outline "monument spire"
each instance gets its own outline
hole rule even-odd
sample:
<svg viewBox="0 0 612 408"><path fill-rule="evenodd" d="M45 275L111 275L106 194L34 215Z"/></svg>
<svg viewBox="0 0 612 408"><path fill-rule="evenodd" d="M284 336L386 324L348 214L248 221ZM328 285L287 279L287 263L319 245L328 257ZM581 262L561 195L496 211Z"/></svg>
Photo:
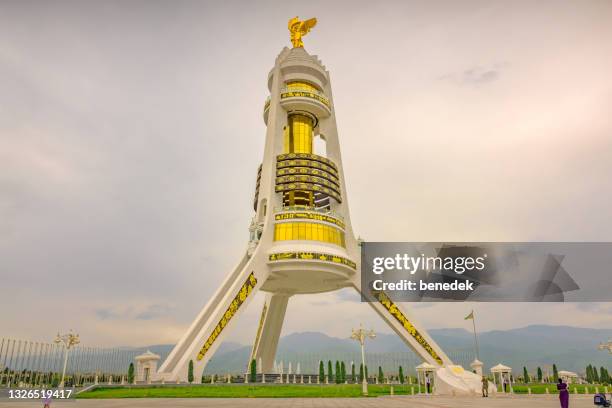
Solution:
<svg viewBox="0 0 612 408"><path fill-rule="evenodd" d="M199 314L160 368L158 376L166 380L186 380L190 360L194 361L194 377L199 380L206 365L230 329L241 330L239 317L258 291L266 292L266 296L249 361L261 362L259 369L264 374L273 372L276 352L288 302L293 295L322 293L350 287L370 300L370 305L389 326L425 361L433 367L447 370L438 374L438 384L458 375L461 367L450 370L445 369L453 363L421 326L399 305L393 303L384 293L362 293L360 273L360 246L352 229L329 74L317 57L308 54L303 48L302 38L316 23L316 19L301 21L296 17L288 22L294 48L282 50L268 76L269 97L264 104L263 118L267 127L262 164L258 167L253 205L254 213L249 230L249 245L243 256ZM480 379L476 378L476 390L480 385Z"/></svg>

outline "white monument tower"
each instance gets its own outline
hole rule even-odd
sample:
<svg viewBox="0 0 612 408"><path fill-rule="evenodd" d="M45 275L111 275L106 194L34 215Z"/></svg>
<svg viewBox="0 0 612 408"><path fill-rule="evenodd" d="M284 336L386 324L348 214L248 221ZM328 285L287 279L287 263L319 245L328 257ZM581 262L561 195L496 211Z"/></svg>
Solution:
<svg viewBox="0 0 612 408"><path fill-rule="evenodd" d="M255 212L250 229L250 241L243 257L202 310L159 369L158 378L185 381L190 360L194 361L194 378L199 379L204 368L227 333L240 325L239 317L259 290L267 293L250 358L262 363L262 373L273 373L275 355L288 301L292 295L321 293L351 287L361 293L360 270L360 248L351 226L329 73L318 58L307 53L303 47L302 38L316 23L316 18L301 22L297 17L288 21L293 47L282 50L268 76L269 97L264 106L263 118L267 126L263 161L258 171L254 201ZM423 360L440 368L436 378L438 386L447 383L457 391L479 390L481 379L453 364L427 333L402 308L395 304L383 293L363 294L373 299L371 306ZM325 152L314 152L314 146L325 144Z"/></svg>

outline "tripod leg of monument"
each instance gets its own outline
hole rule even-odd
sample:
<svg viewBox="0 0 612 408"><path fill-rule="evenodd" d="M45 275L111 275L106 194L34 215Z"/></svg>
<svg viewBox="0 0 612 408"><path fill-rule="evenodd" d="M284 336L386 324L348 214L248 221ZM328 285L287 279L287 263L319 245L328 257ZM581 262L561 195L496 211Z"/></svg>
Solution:
<svg viewBox="0 0 612 408"><path fill-rule="evenodd" d="M261 360L261 367L259 367L262 373L271 373L273 369L273 364L284 319L289 298L290 295L269 293L266 297L261 316L258 329L251 356L251 359L255 358L258 365Z"/></svg>
<svg viewBox="0 0 612 408"><path fill-rule="evenodd" d="M200 313L185 335L180 340L159 369L158 378L173 381L187 381L189 361L193 361L194 367L194 380L199 383L204 368L224 338L253 298L267 277L267 272L264 268L255 271L251 269L253 259L245 257L236 268L228 277Z"/></svg>
<svg viewBox="0 0 612 408"><path fill-rule="evenodd" d="M368 300L370 305L377 313L400 337L411 349L425 361L436 366L442 366L454 364L420 324L405 310L400 305L393 302L382 292L365 294L361 290L360 284L353 282L355 289Z"/></svg>

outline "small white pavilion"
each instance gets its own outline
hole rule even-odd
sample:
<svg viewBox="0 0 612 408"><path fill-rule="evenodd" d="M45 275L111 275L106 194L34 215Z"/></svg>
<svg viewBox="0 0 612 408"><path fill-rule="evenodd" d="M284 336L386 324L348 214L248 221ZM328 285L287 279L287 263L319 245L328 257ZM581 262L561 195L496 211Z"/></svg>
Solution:
<svg viewBox="0 0 612 408"><path fill-rule="evenodd" d="M154 380L156 380L155 376L157 372L157 365L160 360L160 356L151 352L148 350L142 354L135 357L136 365L136 371L135 380L138 382L142 382L149 383Z"/></svg>
<svg viewBox="0 0 612 408"><path fill-rule="evenodd" d="M558 375L565 383L570 384L575 383L573 382L578 382L579 377L577 373L569 371L560 371L559 370Z"/></svg>
<svg viewBox="0 0 612 408"><path fill-rule="evenodd" d="M493 381L496 388L497 388L497 376L499 376L499 383L501 386L501 392L503 393L507 392L504 389L504 384L508 384L509 393L513 393L511 374L513 368L503 365L501 363L491 368L490 370L493 375Z"/></svg>
<svg viewBox="0 0 612 408"><path fill-rule="evenodd" d="M421 382L423 383L425 390L425 394L429 394L428 393L426 382L427 377L429 377L431 382L432 387L431 390L433 394L433 387L435 384L434 380L436 368L435 366L426 362L424 362L416 367L419 393L421 393Z"/></svg>

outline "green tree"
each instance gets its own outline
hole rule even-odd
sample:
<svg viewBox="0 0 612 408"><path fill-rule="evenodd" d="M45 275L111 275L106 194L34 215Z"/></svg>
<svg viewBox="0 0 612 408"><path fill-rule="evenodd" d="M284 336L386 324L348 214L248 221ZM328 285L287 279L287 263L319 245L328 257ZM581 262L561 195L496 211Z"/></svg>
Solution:
<svg viewBox="0 0 612 408"><path fill-rule="evenodd" d="M340 364L338 360L336 360L335 365L335 382L336 384L340 384L341 380L341 373Z"/></svg>
<svg viewBox="0 0 612 408"><path fill-rule="evenodd" d="M328 382L331 382L334 373L333 372L332 364L331 360L328 360L328 372L327 374Z"/></svg>
<svg viewBox="0 0 612 408"><path fill-rule="evenodd" d="M586 368L586 379L587 383L591 383L593 382L592 367L590 363Z"/></svg>
<svg viewBox="0 0 612 408"><path fill-rule="evenodd" d="M378 369L378 379L379 383L383 383L384 381L384 374L381 366L379 366Z"/></svg>
<svg viewBox="0 0 612 408"><path fill-rule="evenodd" d="M362 382L363 382L364 378L364 368L363 364L360 364L360 368L359 381Z"/></svg>
<svg viewBox="0 0 612 408"><path fill-rule="evenodd" d="M340 365L341 373L341 383L345 383L347 379L346 376L346 367L344 361L342 361Z"/></svg>
<svg viewBox="0 0 612 408"><path fill-rule="evenodd" d="M597 368L593 366L592 372L593 378L594 383L599 383L600 381Z"/></svg>
<svg viewBox="0 0 612 408"><path fill-rule="evenodd" d="M368 370L367 363L364 368L365 376L367 382L368 376Z"/></svg>
<svg viewBox="0 0 612 408"><path fill-rule="evenodd" d="M612 386L612 378L611 378L607 368L602 367L604 371L605 375L606 383L611 384Z"/></svg>
<svg viewBox="0 0 612 408"><path fill-rule="evenodd" d="M256 359L252 359L251 363L250 364L250 376L249 381L253 383L256 382L257 378L257 366Z"/></svg>
<svg viewBox="0 0 612 408"><path fill-rule="evenodd" d="M553 380L555 383L558 382L559 376L558 377L558 372L556 364L553 364Z"/></svg>
<svg viewBox="0 0 612 408"><path fill-rule="evenodd" d="M355 365L353 362L351 365L351 381L355 382L355 373L356 375L355 369Z"/></svg>
<svg viewBox="0 0 612 408"><path fill-rule="evenodd" d="M194 378L194 374L193 371L194 367L193 360L191 360L189 361L188 370L188 381L190 384L193 383Z"/></svg>
<svg viewBox="0 0 612 408"><path fill-rule="evenodd" d="M324 365L323 361L321 360L319 364L319 381L322 382L325 380L325 376Z"/></svg>
<svg viewBox="0 0 612 408"><path fill-rule="evenodd" d="M404 384L405 379L402 366L399 366L399 380L401 384Z"/></svg>
<svg viewBox="0 0 612 408"><path fill-rule="evenodd" d="M526 384L530 382L530 378L527 370L525 366L523 368L524 381Z"/></svg>
<svg viewBox="0 0 612 408"><path fill-rule="evenodd" d="M58 386L60 382L60 378L59 374L55 373L52 378L51 387L54 388L58 387Z"/></svg>
<svg viewBox="0 0 612 408"><path fill-rule="evenodd" d="M128 370L128 374L127 375L129 384L133 384L134 380L134 367L133 363L130 363Z"/></svg>
<svg viewBox="0 0 612 408"><path fill-rule="evenodd" d="M538 382L540 382L541 384L543 377L543 373L541 368L539 366L537 369L537 374Z"/></svg>

